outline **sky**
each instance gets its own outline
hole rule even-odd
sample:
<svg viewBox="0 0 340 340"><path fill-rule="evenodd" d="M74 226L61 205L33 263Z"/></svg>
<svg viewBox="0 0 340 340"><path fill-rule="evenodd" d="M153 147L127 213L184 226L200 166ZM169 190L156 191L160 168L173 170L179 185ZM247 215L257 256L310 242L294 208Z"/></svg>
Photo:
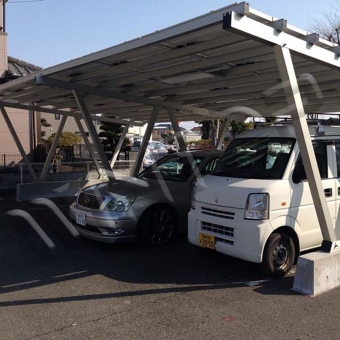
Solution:
<svg viewBox="0 0 340 340"><path fill-rule="evenodd" d="M8 36L8 55L24 61L44 68L74 59L139 37L193 18L234 3L233 1L217 0L77 0L8 0L5 7L5 29ZM319 20L323 16L336 8L340 9L340 0L254 0L249 2L250 6L259 11L280 19L286 19L289 24L308 31L313 20Z"/></svg>

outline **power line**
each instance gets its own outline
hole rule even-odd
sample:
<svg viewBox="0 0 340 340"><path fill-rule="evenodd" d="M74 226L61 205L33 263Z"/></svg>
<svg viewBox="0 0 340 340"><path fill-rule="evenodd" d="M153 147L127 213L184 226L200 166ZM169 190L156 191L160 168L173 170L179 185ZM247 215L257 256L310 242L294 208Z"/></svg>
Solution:
<svg viewBox="0 0 340 340"><path fill-rule="evenodd" d="M36 2L40 2L45 0L23 0L21 1L9 1L7 2L8 4L13 3L21 3Z"/></svg>

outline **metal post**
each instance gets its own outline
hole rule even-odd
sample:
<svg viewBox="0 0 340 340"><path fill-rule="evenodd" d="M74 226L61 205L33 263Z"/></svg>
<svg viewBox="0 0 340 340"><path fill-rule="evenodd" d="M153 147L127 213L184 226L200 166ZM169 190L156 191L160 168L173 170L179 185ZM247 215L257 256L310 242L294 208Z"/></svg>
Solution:
<svg viewBox="0 0 340 340"><path fill-rule="evenodd" d="M179 127L177 119L177 115L172 108L168 108L169 117L173 128L175 132L176 139L178 143L180 151L184 151L186 150L186 146L184 141L183 136Z"/></svg>
<svg viewBox="0 0 340 340"><path fill-rule="evenodd" d="M110 164L111 168L113 168L123 143L126 135L128 131L129 127L129 125L125 125L124 129L118 142L116 147L113 151L113 155Z"/></svg>
<svg viewBox="0 0 340 340"><path fill-rule="evenodd" d="M326 199L325 200L324 192L312 143L305 114L292 60L289 49L276 44L274 51L285 92L288 104L287 113L291 115L294 128L299 145L301 155L306 172L307 179L309 184L313 200L324 241L331 244L337 241L336 237ZM333 247L328 250L331 251Z"/></svg>
<svg viewBox="0 0 340 340"><path fill-rule="evenodd" d="M7 125L13 138L20 153L24 161L27 166L30 173L34 181L37 181L38 179L33 169L24 149L19 139L11 122L4 106L0 104L0 109Z"/></svg>
<svg viewBox="0 0 340 340"><path fill-rule="evenodd" d="M94 143L98 152L103 165L103 167L109 179L114 180L115 180L115 177L113 173L106 155L102 146L96 130L93 123L92 118L80 93L78 90L72 90L72 92L78 105L78 106L82 113L82 117L83 117L88 129Z"/></svg>
<svg viewBox="0 0 340 340"><path fill-rule="evenodd" d="M225 119L225 120L222 126L219 130L218 137L218 139L216 147L217 150L221 150L222 148L222 147L226 133L228 129L228 119Z"/></svg>
<svg viewBox="0 0 340 340"><path fill-rule="evenodd" d="M65 124L67 117L65 114L62 118L54 139L50 149L46 160L42 171L40 175L39 180L43 181L45 178L53 157L59 141Z"/></svg>
<svg viewBox="0 0 340 340"><path fill-rule="evenodd" d="M93 150L93 149L90 143L82 125L79 118L75 117L74 116L75 121L82 136L88 150L89 150L91 157L92 158L99 176L100 179L101 173L101 168L99 162L98 162Z"/></svg>
<svg viewBox="0 0 340 340"><path fill-rule="evenodd" d="M2 30L5 34L6 30L6 2L9 0L3 0L3 19L2 17L3 21L2 19L3 23L3 28Z"/></svg>
<svg viewBox="0 0 340 340"><path fill-rule="evenodd" d="M150 119L148 123L147 128L142 141L139 152L132 171L132 176L136 176L139 173L145 153L147 147L149 142L150 137L151 137L154 126L158 115L159 107L155 106L152 111Z"/></svg>
<svg viewBox="0 0 340 340"><path fill-rule="evenodd" d="M23 164L20 163L19 165L20 169L20 183L23 184L24 183L23 176Z"/></svg>

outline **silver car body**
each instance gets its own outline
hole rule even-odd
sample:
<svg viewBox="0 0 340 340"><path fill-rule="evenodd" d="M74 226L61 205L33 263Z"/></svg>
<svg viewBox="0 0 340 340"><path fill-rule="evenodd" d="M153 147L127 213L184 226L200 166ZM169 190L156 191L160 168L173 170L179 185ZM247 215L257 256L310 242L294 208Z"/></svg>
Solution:
<svg viewBox="0 0 340 340"><path fill-rule="evenodd" d="M137 176L126 179L103 183L84 188L77 194L74 203L70 206L69 215L72 222L81 235L96 240L111 243L130 242L135 241L138 223L145 213L161 205L170 207L176 216L178 222L177 231L182 232L187 232L187 216L190 206L192 186L197 177L211 172L222 152L215 150L207 150L203 151L187 151L168 155L159 160ZM133 202L126 211L116 211L108 210L111 201L128 196ZM191 164L189 173L184 174L185 168L182 163L186 165ZM181 167L180 172L173 171L177 167Z"/></svg>

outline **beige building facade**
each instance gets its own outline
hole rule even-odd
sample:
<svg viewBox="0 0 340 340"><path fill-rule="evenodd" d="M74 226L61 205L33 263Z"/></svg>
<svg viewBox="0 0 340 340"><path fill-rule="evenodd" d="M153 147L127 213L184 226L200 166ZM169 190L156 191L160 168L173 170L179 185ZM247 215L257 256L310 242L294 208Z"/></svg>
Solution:
<svg viewBox="0 0 340 340"><path fill-rule="evenodd" d="M4 83L13 79L33 73L33 72L41 70L41 68L8 56L7 49L7 33L3 32L2 27L2 6L0 6L0 25L1 29L0 34L0 82ZM32 113L25 110L5 108L11 123L26 153L28 154L32 153L37 143L36 124L37 124ZM10 132L8 125L7 125L2 113L0 113L0 154L19 154L18 148Z"/></svg>

